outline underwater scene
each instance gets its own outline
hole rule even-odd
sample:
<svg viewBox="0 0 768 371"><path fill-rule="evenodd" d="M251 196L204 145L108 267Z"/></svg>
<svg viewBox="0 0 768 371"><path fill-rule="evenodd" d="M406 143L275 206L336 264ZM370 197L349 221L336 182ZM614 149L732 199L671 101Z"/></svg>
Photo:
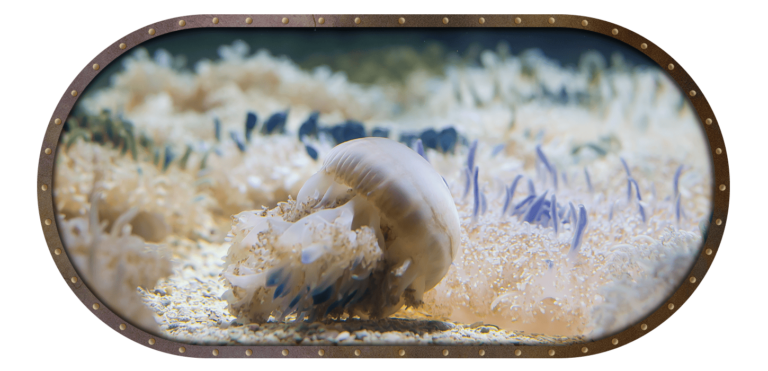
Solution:
<svg viewBox="0 0 768 371"><path fill-rule="evenodd" d="M59 231L67 253L83 281L112 310L132 324L161 337L192 344L296 345L399 344L560 344L597 340L632 326L658 308L685 279L703 243L711 217L713 179L708 143L692 106L668 74L640 52L608 37L578 30L540 29L252 29L194 29L157 37L134 48L103 69L79 99L65 125L56 156L53 190Z"/></svg>

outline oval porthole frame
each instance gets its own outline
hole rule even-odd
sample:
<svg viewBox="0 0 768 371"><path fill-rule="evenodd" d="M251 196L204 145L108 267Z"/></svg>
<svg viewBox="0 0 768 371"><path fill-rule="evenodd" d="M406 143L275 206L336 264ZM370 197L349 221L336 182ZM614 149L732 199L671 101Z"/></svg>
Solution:
<svg viewBox="0 0 768 371"><path fill-rule="evenodd" d="M704 95L682 66L655 44L632 31L615 24L598 19L574 15L314 15L219 15L206 14L171 18L142 27L116 41L105 49L84 67L67 89L50 118L42 145L38 166L37 193L40 220L50 253L62 276L75 294L100 320L129 339L159 351L177 355L202 358L346 358L367 357L415 358L420 357L443 358L450 357L473 358L561 358L578 357L601 353L627 344L643 336L663 323L685 303L703 279L718 251L727 220L730 188L727 153L717 119ZM242 28L249 27L296 27L303 28L342 27L346 28L365 27L381 28L396 27L427 28L493 27L512 28L564 28L591 31L620 41L649 57L675 81L696 112L709 144L713 175L712 202L712 220L704 243L690 271L678 288L662 305L640 321L616 334L594 341L564 345L516 345L494 346L470 345L345 346L259 345L193 345L166 339L149 333L126 322L101 302L79 277L63 246L56 221L53 194L53 176L56 151L64 123L84 89L107 65L143 42L173 32L208 27Z"/></svg>

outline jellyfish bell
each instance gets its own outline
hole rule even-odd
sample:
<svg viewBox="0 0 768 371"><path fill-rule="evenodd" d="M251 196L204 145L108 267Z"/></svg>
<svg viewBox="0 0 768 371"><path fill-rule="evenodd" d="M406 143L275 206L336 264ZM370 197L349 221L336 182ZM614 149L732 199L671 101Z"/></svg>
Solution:
<svg viewBox="0 0 768 371"><path fill-rule="evenodd" d="M423 293L437 285L448 271L460 245L459 218L451 193L440 175L423 157L408 147L390 139L373 137L353 140L338 145L329 153L321 169L303 185L296 200L280 203L275 209L258 212L247 211L235 216L231 234L233 243L229 250L223 276L231 288L225 296L233 313L253 321L265 320L271 315L281 319L289 313L297 313L297 318L314 318L334 312L346 312L372 318L380 318L395 313L403 304L414 306L421 304Z"/></svg>

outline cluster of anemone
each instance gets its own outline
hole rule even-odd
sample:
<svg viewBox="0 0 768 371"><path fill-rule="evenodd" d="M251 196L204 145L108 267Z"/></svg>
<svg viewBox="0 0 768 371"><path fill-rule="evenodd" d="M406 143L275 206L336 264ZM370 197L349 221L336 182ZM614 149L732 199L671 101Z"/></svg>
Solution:
<svg viewBox="0 0 768 371"><path fill-rule="evenodd" d="M501 49L481 53L478 64L447 65L442 76L415 70L403 84L358 85L324 67L305 72L289 59L274 57L264 50L250 56L244 42L220 48L221 61L202 61L191 71L174 67L173 58L161 51L152 59L142 49L126 58L123 71L115 75L111 87L86 96L64 135L57 160L54 194L66 241L75 241L84 229L70 227L97 211L105 226L130 225L130 233L117 236L137 243L159 241L166 237L207 238L230 246L221 267L223 300L231 314L243 321L310 319L347 314L370 318L384 317L406 304L432 316L468 323L482 321L517 330L564 335L607 334L629 324L665 299L700 244L709 219L711 182L705 140L695 137L697 120L672 80L659 69L631 68L615 57L610 68L600 54L585 53L577 67L564 67L532 50L515 57ZM352 184L327 179L327 167L348 144L383 136L403 143L395 152L409 153L408 161L436 172L429 186L446 192L457 210L456 246L447 265L443 254L427 280L415 273L427 271L424 264L394 253L387 234L395 217L384 223ZM378 170L394 179L408 173L392 162ZM95 209L89 198L97 189L105 196ZM128 223L122 217L135 208L140 210ZM230 228L227 242L218 239L218 232ZM408 198L416 189L396 194Z"/></svg>
<svg viewBox="0 0 768 371"><path fill-rule="evenodd" d="M195 184L196 178L182 169L154 163L151 152L135 152L136 156L145 157L144 160L135 160L110 144L104 145L78 134L75 141L71 141L72 133L62 137L69 143L59 149L56 159L54 198L59 215L67 219L86 216L93 207L90 200L94 193L99 192L103 195L98 211L102 220L112 225L118 217L132 208L140 210L131 223L133 233L150 242L160 242L172 235L188 238L211 238L211 231L218 227L208 210L212 203L211 198L201 192L201 188L189 185Z"/></svg>
<svg viewBox="0 0 768 371"><path fill-rule="evenodd" d="M83 280L95 294L113 310L124 318L152 332L156 332L156 325L153 312L145 306L136 289L140 288L153 288L158 280L171 274L171 259L169 250L161 246L146 243L142 238L132 233L132 223L140 212L138 208L133 207L119 215L108 229L106 221L101 219L98 204L105 202L103 193L95 192L90 200L92 206L86 215L66 219L59 213L59 226L69 257Z"/></svg>
<svg viewBox="0 0 768 371"><path fill-rule="evenodd" d="M514 323L508 327L522 330L570 335L583 334L598 337L618 331L636 321L663 302L685 275L702 242L709 218L710 203L707 191L712 184L692 172L684 175L686 167L665 156L650 156L645 165L654 168L653 179L642 179L637 174L643 169L614 154L588 167L566 166L557 171L552 159L540 144L521 162L531 164L528 168L522 166L510 181L478 182L478 175L483 169L483 159L494 159L495 148L487 148L483 156L478 156L479 143L474 142L466 148L464 165L450 183L462 221L462 250L443 281L425 296L425 312L454 320L481 320L493 323ZM687 196L680 198L682 186Z"/></svg>

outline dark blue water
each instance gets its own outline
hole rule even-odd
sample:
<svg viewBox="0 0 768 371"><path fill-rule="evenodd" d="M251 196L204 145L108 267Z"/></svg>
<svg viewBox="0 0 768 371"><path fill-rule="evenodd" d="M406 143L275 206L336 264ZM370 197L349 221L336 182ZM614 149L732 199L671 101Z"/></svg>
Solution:
<svg viewBox="0 0 768 371"><path fill-rule="evenodd" d="M517 55L526 50L536 48L541 50L544 55L559 62L562 66L576 66L582 54L588 51L598 51L608 62L614 53L620 53L627 64L635 66L656 65L653 61L637 50L609 37L582 30L549 28L545 29L535 28L485 29L473 28L438 29L424 28L415 29L399 28L367 29L329 28L205 28L175 32L154 38L140 45L152 55L159 49L165 49L173 55L185 55L189 68L202 59L218 60L218 46L227 45L238 39L245 41L250 47L252 53L260 49L266 49L276 56L285 55L304 68L311 68L324 63L339 69L333 62L341 57L360 56L373 52L383 52L395 48L410 48L421 54L437 45L438 57L446 61L459 59L471 63L476 62L480 51L487 49L496 50L500 42L505 42L511 55ZM122 70L122 63L118 59L103 71L89 87L96 88L107 86L110 75ZM354 75L350 75L351 80L355 81ZM433 61L436 53L432 53Z"/></svg>

